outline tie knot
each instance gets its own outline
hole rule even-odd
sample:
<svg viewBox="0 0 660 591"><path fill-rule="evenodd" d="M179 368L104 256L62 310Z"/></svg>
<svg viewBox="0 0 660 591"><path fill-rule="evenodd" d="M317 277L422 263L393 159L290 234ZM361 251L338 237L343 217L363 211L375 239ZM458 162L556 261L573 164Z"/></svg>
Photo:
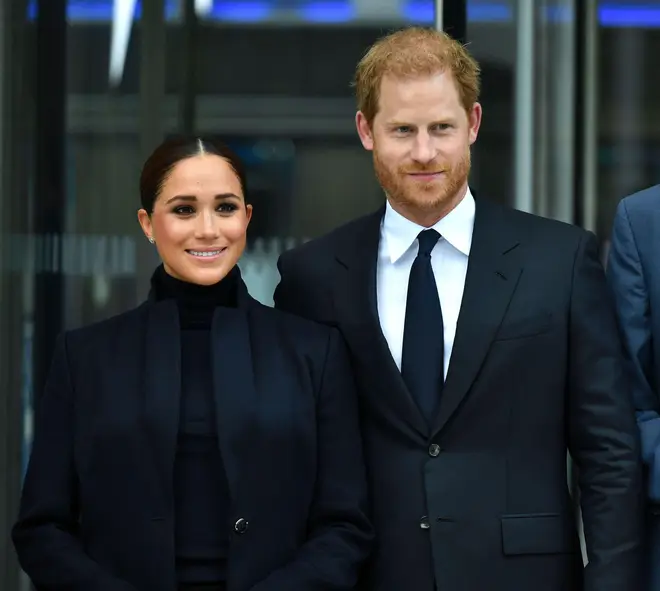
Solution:
<svg viewBox="0 0 660 591"><path fill-rule="evenodd" d="M419 247L418 256L423 256L430 257L432 251L437 242L440 237L440 235L436 230L430 229L421 232L418 236Z"/></svg>

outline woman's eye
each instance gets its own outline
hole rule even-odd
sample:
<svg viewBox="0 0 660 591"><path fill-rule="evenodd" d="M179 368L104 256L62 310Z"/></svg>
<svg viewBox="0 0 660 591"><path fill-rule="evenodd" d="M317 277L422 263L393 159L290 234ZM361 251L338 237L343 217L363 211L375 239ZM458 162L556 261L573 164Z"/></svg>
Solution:
<svg viewBox="0 0 660 591"><path fill-rule="evenodd" d="M179 205L174 208L173 211L176 215L187 216L195 214L196 212L194 207L189 205ZM234 212L237 208L236 204L230 203L223 203L217 206L216 211L220 213L226 214Z"/></svg>

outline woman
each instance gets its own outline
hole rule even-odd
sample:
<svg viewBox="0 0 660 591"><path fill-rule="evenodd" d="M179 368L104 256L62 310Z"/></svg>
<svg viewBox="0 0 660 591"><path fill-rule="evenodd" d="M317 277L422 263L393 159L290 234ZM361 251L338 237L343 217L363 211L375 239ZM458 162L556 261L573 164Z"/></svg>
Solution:
<svg viewBox="0 0 660 591"><path fill-rule="evenodd" d="M245 201L245 180L240 161L226 148L203 139L168 140L151 155L142 170L139 222L148 240L155 244L163 263L153 274L150 298L138 308L100 323L64 334L58 341L46 390L40 405L19 516L12 535L21 565L39 591L221 591L311 591L353 589L360 565L369 552L372 535L365 513L366 494L354 386L345 351L335 331L260 305L249 296L236 265L245 247L252 207Z"/></svg>

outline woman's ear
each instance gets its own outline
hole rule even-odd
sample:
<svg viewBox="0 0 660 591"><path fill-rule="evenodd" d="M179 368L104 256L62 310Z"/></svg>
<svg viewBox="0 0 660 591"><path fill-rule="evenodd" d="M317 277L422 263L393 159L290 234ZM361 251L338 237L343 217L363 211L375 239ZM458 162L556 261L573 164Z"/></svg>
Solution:
<svg viewBox="0 0 660 591"><path fill-rule="evenodd" d="M141 208L137 213L138 221L146 238L152 243L156 242L153 236L153 230L150 216L145 209Z"/></svg>

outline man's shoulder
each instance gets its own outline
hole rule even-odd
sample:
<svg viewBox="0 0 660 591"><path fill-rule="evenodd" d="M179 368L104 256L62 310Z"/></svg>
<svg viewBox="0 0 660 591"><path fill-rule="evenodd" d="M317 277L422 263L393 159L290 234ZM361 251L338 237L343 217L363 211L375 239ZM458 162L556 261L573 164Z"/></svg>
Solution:
<svg viewBox="0 0 660 591"><path fill-rule="evenodd" d="M660 185L654 185L627 196L619 202L618 211L625 209L626 213L639 213L656 212L660 210Z"/></svg>
<svg viewBox="0 0 660 591"><path fill-rule="evenodd" d="M585 229L570 223L519 210L509 206L492 204L488 207L495 208L513 229L523 233L524 237L533 242L557 241L559 243L573 242L578 243L591 235Z"/></svg>
<svg viewBox="0 0 660 591"><path fill-rule="evenodd" d="M317 263L328 258L333 258L339 247L345 247L360 237L367 228L379 223L383 211L379 210L349 221L320 236L305 242L282 254L284 260L313 260Z"/></svg>

